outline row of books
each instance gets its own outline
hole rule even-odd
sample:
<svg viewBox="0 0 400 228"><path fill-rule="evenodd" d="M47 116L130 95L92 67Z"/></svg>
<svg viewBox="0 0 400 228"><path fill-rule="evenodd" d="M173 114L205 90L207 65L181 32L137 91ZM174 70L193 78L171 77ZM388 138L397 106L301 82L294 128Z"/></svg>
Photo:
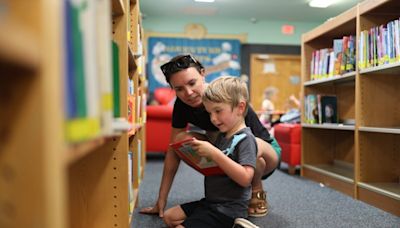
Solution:
<svg viewBox="0 0 400 228"><path fill-rule="evenodd" d="M385 25L381 25L370 28L372 29L361 31L359 39L359 65L360 69L362 69L395 62L400 60L400 26L399 19L389 22Z"/></svg>
<svg viewBox="0 0 400 228"><path fill-rule="evenodd" d="M351 35L349 36L345 36L341 39L333 39L333 48L326 48L318 50L313 51L310 66L311 80L314 80L332 77L341 75L345 73L355 71L355 36Z"/></svg>
<svg viewBox="0 0 400 228"><path fill-rule="evenodd" d="M120 118L120 91L119 52L119 48L116 42L112 41L111 4L109 0L65 0L65 32L64 41L65 59L64 96L66 123L65 131L67 142L79 142L103 135L112 135L117 129L127 130L129 126L126 121Z"/></svg>
<svg viewBox="0 0 400 228"><path fill-rule="evenodd" d="M128 95L128 122L133 125L135 124L138 125L142 125L146 123L146 118L147 116L145 110L146 110L146 106L147 98L146 94L140 94L136 96L136 97L129 94ZM134 134L135 129L131 129L131 130L130 134Z"/></svg>
<svg viewBox="0 0 400 228"><path fill-rule="evenodd" d="M309 94L305 96L305 122L311 124L335 123L338 123L337 97L335 95L313 94Z"/></svg>

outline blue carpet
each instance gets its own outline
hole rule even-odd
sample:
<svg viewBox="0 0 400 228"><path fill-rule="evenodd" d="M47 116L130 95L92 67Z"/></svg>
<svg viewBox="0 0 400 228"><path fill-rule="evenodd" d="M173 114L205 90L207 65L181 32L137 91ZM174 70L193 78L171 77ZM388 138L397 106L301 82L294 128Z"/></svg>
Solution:
<svg viewBox="0 0 400 228"><path fill-rule="evenodd" d="M344 227L380 227L400 228L400 218L384 211L347 196L330 188L322 187L317 183L303 178L296 175L290 176L286 171L284 165L278 170L267 180L263 182L264 189L268 191L268 201L270 205L270 212L267 216L260 218L250 218L251 221L261 227ZM133 212L132 227L137 228L145 228L166 227L162 220L157 216L143 215L138 213L139 208L155 205L154 204L157 198L163 167L163 157L157 156L148 158L144 175L144 179L140 186L138 208ZM204 194L203 185L203 177L185 164L181 163L168 199L167 208L182 203L195 200L202 198Z"/></svg>

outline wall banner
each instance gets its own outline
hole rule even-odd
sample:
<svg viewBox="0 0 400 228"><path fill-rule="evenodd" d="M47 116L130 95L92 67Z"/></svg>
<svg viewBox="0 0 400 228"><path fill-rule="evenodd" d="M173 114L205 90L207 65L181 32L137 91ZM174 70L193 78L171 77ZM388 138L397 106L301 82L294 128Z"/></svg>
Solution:
<svg viewBox="0 0 400 228"><path fill-rule="evenodd" d="M240 40L232 39L200 39L178 38L149 37L148 42L148 67L147 72L149 84L149 91L153 92L155 88L169 86L165 80L165 78L160 68L161 65L167 62L176 55L185 54L191 54L202 63L206 70L206 81L209 82L218 77L224 75L239 76L241 75L240 64Z"/></svg>

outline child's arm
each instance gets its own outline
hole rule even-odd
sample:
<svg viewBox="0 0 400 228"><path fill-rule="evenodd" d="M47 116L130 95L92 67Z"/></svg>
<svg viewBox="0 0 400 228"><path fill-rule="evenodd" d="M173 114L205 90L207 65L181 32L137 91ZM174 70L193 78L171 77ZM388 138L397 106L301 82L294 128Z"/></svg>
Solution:
<svg viewBox="0 0 400 228"><path fill-rule="evenodd" d="M240 164L231 159L227 156L222 153L214 153L214 156L211 157L228 176L238 184L244 187L246 187L250 185L253 177L254 175L254 168L250 166Z"/></svg>
<svg viewBox="0 0 400 228"><path fill-rule="evenodd" d="M227 156L220 150L207 141L203 141L195 139L190 143L195 150L197 151L200 156L211 158L225 173L228 176L238 184L244 187L250 186L254 173L254 168L250 166L243 166L239 164Z"/></svg>

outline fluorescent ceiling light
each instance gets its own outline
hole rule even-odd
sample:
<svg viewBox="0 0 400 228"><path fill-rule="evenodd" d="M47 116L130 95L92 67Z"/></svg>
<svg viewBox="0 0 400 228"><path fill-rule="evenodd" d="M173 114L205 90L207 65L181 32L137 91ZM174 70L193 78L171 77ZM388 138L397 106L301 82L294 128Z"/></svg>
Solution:
<svg viewBox="0 0 400 228"><path fill-rule="evenodd" d="M216 1L214 0L194 0L197 2L206 2L210 3Z"/></svg>
<svg viewBox="0 0 400 228"><path fill-rule="evenodd" d="M335 2L335 0L311 0L309 3L309 5L310 7L325 8L329 6Z"/></svg>

